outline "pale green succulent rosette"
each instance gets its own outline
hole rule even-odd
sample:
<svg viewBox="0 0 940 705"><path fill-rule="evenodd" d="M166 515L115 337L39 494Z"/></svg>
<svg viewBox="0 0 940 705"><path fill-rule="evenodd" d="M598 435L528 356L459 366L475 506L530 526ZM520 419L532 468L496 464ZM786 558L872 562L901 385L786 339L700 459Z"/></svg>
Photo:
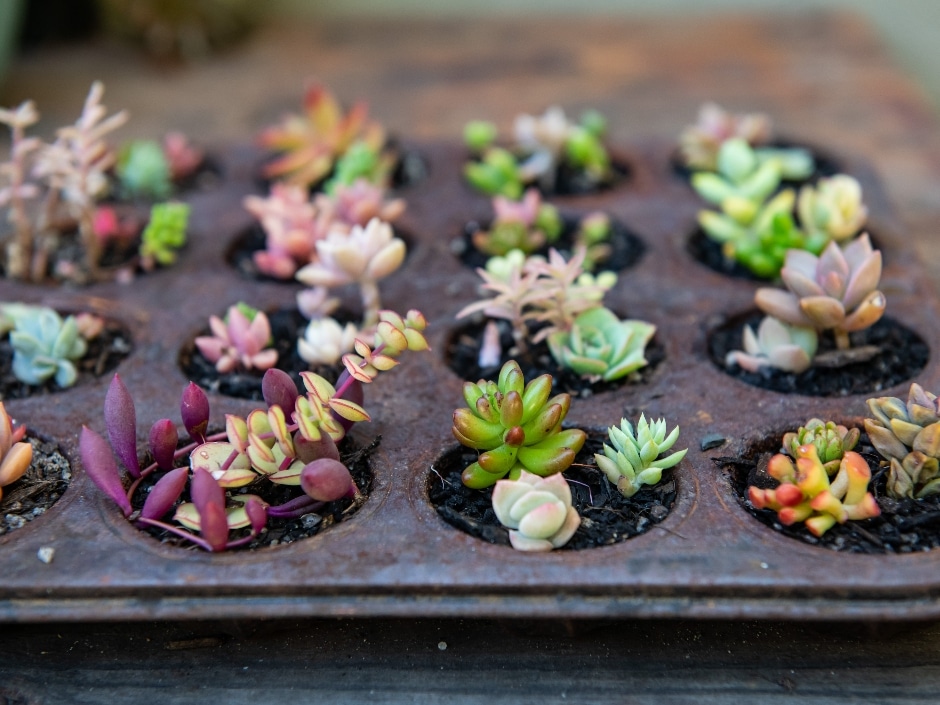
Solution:
<svg viewBox="0 0 940 705"><path fill-rule="evenodd" d="M655 333L656 327L649 323L637 320L621 320L608 309L600 307L585 311L577 316L570 331L558 331L547 337L547 343L556 362L584 377L615 381L645 366L648 362L645 357L645 348Z"/></svg>
<svg viewBox="0 0 940 705"><path fill-rule="evenodd" d="M631 497L645 485L654 485L661 480L663 470L674 467L686 456L687 448L664 457L659 457L675 444L679 435L679 426L667 435L665 418L649 424L642 414L635 430L629 420L622 418L620 427L612 426L607 430L612 446L604 443L603 452L594 455L598 466L625 497Z"/></svg>

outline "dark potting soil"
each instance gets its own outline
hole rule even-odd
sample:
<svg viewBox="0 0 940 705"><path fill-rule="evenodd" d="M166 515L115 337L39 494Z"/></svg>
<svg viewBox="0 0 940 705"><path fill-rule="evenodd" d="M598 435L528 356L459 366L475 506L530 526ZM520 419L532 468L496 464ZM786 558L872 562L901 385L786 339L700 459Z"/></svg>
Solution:
<svg viewBox="0 0 940 705"><path fill-rule="evenodd" d="M239 549L258 549L281 544L287 544L313 536L344 520L356 512L366 501L372 488L373 476L369 458L382 439L380 435L364 448L348 437L339 443L341 461L347 466L360 494L356 499L345 499L327 503L323 507L294 519L270 518L266 526L250 544ZM227 491L229 495L242 494L255 494L273 507L303 495L300 487L279 485L262 479L252 485ZM158 527L149 526L142 529L161 542L186 548L197 549L195 545L172 533ZM132 505L135 510L141 509L150 491L163 473L158 476L150 475L143 481L133 497ZM230 541L250 534L247 528L230 533ZM174 508L163 521L176 525L171 519Z"/></svg>
<svg viewBox="0 0 940 705"><path fill-rule="evenodd" d="M71 469L68 461L55 444L33 437L27 436L26 440L33 446L32 462L26 473L16 481L3 488L3 495L0 501L0 536L22 527L48 510L62 495L67 488L71 479Z"/></svg>
<svg viewBox="0 0 940 705"><path fill-rule="evenodd" d="M619 543L647 531L666 517L674 504L676 496L676 484L669 471L665 473L662 481L653 487L645 487L631 498L624 498L595 464L594 453L600 452L607 437L605 432L589 432L588 439L572 466L563 473L572 491L572 504L582 519L580 526L570 541L559 550L591 548ZM492 508L492 488L477 490L466 488L461 481L461 472L478 458L478 452L461 446L443 455L432 467L427 480L428 498L439 514L448 524L475 537L495 544L510 545L508 530L499 523Z"/></svg>
<svg viewBox="0 0 940 705"><path fill-rule="evenodd" d="M132 347L130 332L118 323L106 320L104 331L88 343L88 348L85 356L74 363L78 373L76 386L101 377L117 367L120 361L130 354ZM59 392L63 389L51 378L41 385L34 386L23 383L13 375L12 368L14 351L8 337L0 341L0 400L17 399Z"/></svg>
<svg viewBox="0 0 940 705"><path fill-rule="evenodd" d="M448 339L445 353L448 366L463 380L476 382L481 379L496 380L503 364L513 358L519 363L527 382L542 374L551 374L553 378L553 393L568 393L576 397L585 398L595 394L617 389L626 384L644 384L651 379L659 365L665 358L665 349L654 336L646 348L647 365L624 377L610 382L602 380L592 382L569 369L560 367L551 355L548 345L544 341L529 348L525 354L512 354L515 344L510 324L506 321L497 320L503 354L498 365L490 367L480 367L478 361L483 332L488 319L476 318L471 322L455 330Z"/></svg>
<svg viewBox="0 0 940 705"><path fill-rule="evenodd" d="M735 260L725 256L722 244L711 238L700 228L696 228L686 243L686 251L696 261L706 266L712 270L733 278L753 281L764 282L771 281L758 276L746 267Z"/></svg>
<svg viewBox="0 0 940 705"><path fill-rule="evenodd" d="M916 376L926 365L930 352L926 343L917 333L888 317L884 317L869 329L850 334L853 348L870 345L881 349L872 359L835 368L813 366L799 375L767 367L755 373L747 372L737 365L727 368L724 363L727 352L743 349L743 328L749 324L755 331L763 317L762 313L753 311L733 318L710 333L708 340L708 352L712 362L728 374L751 385L778 392L830 397L879 392ZM831 331L820 335L818 355L836 350Z"/></svg>
<svg viewBox="0 0 940 705"><path fill-rule="evenodd" d="M756 510L747 498L748 487L775 488L779 483L766 473L767 463L773 454L780 451L782 433L774 435L748 449L740 458L728 457L713 458L714 462L729 473L729 479L742 507L762 523L790 537L812 544L843 552L871 554L908 553L931 550L940 547L940 496L935 495L922 500L907 499L895 500L886 495L887 467L879 465L883 461L863 432L855 450L865 458L872 470L872 480L869 487L881 510L881 515L875 518L835 525L819 538L813 536L802 523L784 527L778 520L776 512L769 509Z"/></svg>
<svg viewBox="0 0 940 705"><path fill-rule="evenodd" d="M620 222L611 220L611 233L608 243L611 248L610 256L599 264L597 269L617 272L628 268L636 264L644 254L646 246L642 239ZM490 256L476 249L472 242L473 233L491 226L472 221L465 225L462 236L454 242L453 249L465 266L475 268L484 267ZM568 216L563 218L563 229L558 241L537 250L535 254L547 256L550 248L556 249L569 259L574 246L574 238L580 222L580 218Z"/></svg>
<svg viewBox="0 0 940 705"><path fill-rule="evenodd" d="M297 340L303 333L309 321L297 309L281 309L268 313L274 346L278 353L278 360L275 366L289 374L299 388L303 388L300 372L311 371L334 383L344 368L340 362L336 366L322 365L312 366L301 358L297 349ZM261 386L264 370L236 371L222 374L217 371L214 365L200 353L191 340L180 352L179 365L189 380L210 391L234 397L255 400L263 400ZM343 323L353 319L340 311L336 319ZM208 326L197 335L210 335Z"/></svg>

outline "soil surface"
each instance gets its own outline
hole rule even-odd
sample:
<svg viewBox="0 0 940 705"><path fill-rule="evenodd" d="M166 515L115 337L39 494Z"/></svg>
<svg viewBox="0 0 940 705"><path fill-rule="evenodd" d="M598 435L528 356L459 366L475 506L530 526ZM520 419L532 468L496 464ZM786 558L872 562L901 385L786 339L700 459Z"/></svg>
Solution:
<svg viewBox="0 0 940 705"><path fill-rule="evenodd" d="M514 341L509 323L501 320L496 321L500 331L503 354L498 365L484 368L477 363L486 319L475 319L474 321L455 330L448 339L445 353L448 366L464 380L476 382L481 379L496 380L503 364L513 358L518 362L527 381L547 372L553 376L553 393L565 392L577 397L585 398L600 393L617 389L627 384L642 384L649 381L665 358L665 349L654 336L646 348L647 365L624 377L610 382L600 380L592 382L569 369L560 367L551 355L547 343L543 342L533 346L524 354L513 354Z"/></svg>
<svg viewBox="0 0 940 705"><path fill-rule="evenodd" d="M282 544L287 544L313 536L344 520L356 512L367 500L372 487L373 475L369 459L372 452L379 444L382 437L377 437L369 446L361 447L349 438L342 440L339 445L341 460L349 469L360 495L354 499L345 499L327 503L323 507L295 519L270 518L266 526L249 545L234 550L256 549ZM229 495L238 494L255 494L272 506L277 506L302 495L301 487L280 485L262 480L253 485L228 491ZM142 530L164 543L201 551L195 544L158 527L147 527ZM152 475L142 482L131 503L135 510L142 508L149 492L162 474L156 477ZM230 532L230 541L250 534L248 529ZM179 526L170 520L172 511L164 521Z"/></svg>
<svg viewBox="0 0 940 705"><path fill-rule="evenodd" d="M686 242L686 250L693 259L712 270L733 278L752 281L767 282L772 280L759 277L746 267L735 260L727 258L724 254L722 244L710 238L701 228L697 228Z"/></svg>
<svg viewBox="0 0 940 705"><path fill-rule="evenodd" d="M88 350L84 357L74 363L78 372L76 386L101 377L116 368L120 361L129 355L132 350L130 332L118 323L106 320L105 328L99 336L88 342ZM51 378L41 385L34 386L26 384L16 379L12 372L13 348L8 337L0 341L0 400L17 399L59 392L63 389Z"/></svg>
<svg viewBox="0 0 940 705"><path fill-rule="evenodd" d="M891 318L884 317L869 329L851 334L852 347L856 348L866 345L877 346L880 350L872 359L835 368L813 366L798 375L767 367L756 373L747 372L735 364L729 369L723 363L728 352L743 349L743 328L749 324L755 331L763 317L762 313L754 311L734 318L711 332L708 341L708 351L712 362L728 374L751 385L778 392L830 397L879 392L916 376L926 365L930 352L928 346L919 335ZM820 335L818 355L835 350L835 344L830 331Z"/></svg>
<svg viewBox="0 0 940 705"><path fill-rule="evenodd" d="M720 457L712 459L717 465L726 469L732 486L742 507L764 524L792 538L838 551L871 554L908 553L931 550L940 547L940 494L921 500L908 499L896 500L886 496L887 467L879 465L884 461L870 443L864 431L855 450L866 459L872 471L872 481L869 488L881 509L881 515L875 518L837 524L820 537L814 537L802 523L784 527L778 520L776 512L768 509L756 510L747 498L748 487L752 485L764 488L775 488L779 483L766 473L767 463L772 455L780 450L782 433L750 448L739 458Z"/></svg>
<svg viewBox="0 0 940 705"><path fill-rule="evenodd" d="M669 470L664 473L662 481L653 487L645 487L631 498L624 498L597 467L593 455L602 450L603 443L607 440L606 432L591 432L573 464L564 474L572 492L572 504L582 518L581 525L573 537L561 550L593 548L618 543L647 531L666 517L674 504L676 496L676 484ZM461 446L448 452L433 465L427 481L429 501L448 524L475 537L495 544L510 545L508 529L500 524L492 508L492 488L477 490L466 488L461 481L461 472L478 458L478 452Z"/></svg>
<svg viewBox="0 0 940 705"><path fill-rule="evenodd" d="M262 400L261 384L264 372L259 370L237 371L224 374L219 373L211 362L203 356L191 340L181 351L179 361L180 367L189 380L210 391L238 398ZM301 371L311 371L334 383L343 369L341 362L334 366L322 365L312 366L301 358L297 350L297 340L303 334L308 322L297 309L282 309L267 313L272 331L273 346L278 352L277 368L288 372L297 385L302 388ZM352 318L340 311L336 318L343 324ZM208 327L197 335L210 335Z"/></svg>
<svg viewBox="0 0 940 705"><path fill-rule="evenodd" d="M618 272L633 266L640 260L646 249L646 245L638 235L616 220L611 220L611 234L608 242L611 247L610 256L598 264L596 269ZM490 227L490 224L481 224L473 221L466 224L462 236L454 241L452 249L464 265L473 268L485 267L486 263L490 256L477 250L472 243L472 235L482 229ZM566 259L570 259L574 244L574 240L580 220L575 217L563 217L563 229L557 242L540 248L534 254L547 256L550 248L554 248L564 255Z"/></svg>
<svg viewBox="0 0 940 705"><path fill-rule="evenodd" d="M25 438L33 446L33 456L31 464L26 473L16 481L3 488L3 495L0 501L0 536L22 527L48 510L62 495L67 488L71 479L71 469L69 463L56 444L33 437Z"/></svg>

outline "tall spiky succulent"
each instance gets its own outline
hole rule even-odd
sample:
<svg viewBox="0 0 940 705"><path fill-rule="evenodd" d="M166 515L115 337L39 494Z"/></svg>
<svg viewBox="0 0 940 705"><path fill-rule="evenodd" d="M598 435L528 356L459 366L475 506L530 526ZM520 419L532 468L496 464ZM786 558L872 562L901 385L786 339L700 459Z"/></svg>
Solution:
<svg viewBox="0 0 940 705"><path fill-rule="evenodd" d="M856 445L860 436L860 431L856 428L849 429L832 421L824 421L818 418L813 418L795 432L789 432L784 435L782 443L785 452L796 458L800 447L809 444L815 447L817 454L827 473L830 477L838 471L845 452L852 450Z"/></svg>
<svg viewBox="0 0 940 705"><path fill-rule="evenodd" d="M878 288L882 266L881 252L873 249L868 235L864 234L842 249L836 242L830 242L819 257L807 251L792 250L787 252L785 265L781 271L781 276L789 291L771 288L761 288L756 292L755 303L764 312L792 325L811 327L819 331L833 329L837 346L842 350L850 347L849 333L868 328L880 319L886 306L885 296Z"/></svg>
<svg viewBox="0 0 940 705"><path fill-rule="evenodd" d="M889 460L890 466L886 492L894 498L909 497L922 498L940 491L940 404L936 396L915 383L910 388L907 403L895 397L880 397L867 400L868 407L875 418L866 419L864 423L871 442L882 456Z"/></svg>
<svg viewBox="0 0 940 705"><path fill-rule="evenodd" d="M687 448L662 458L658 457L673 447L679 437L679 426L675 427L667 436L665 418L649 423L642 413L635 429L627 418L621 418L620 427L612 426L608 429L608 437L613 445L604 444L603 452L594 455L598 466L625 497L631 497L645 485L654 485L660 481L663 470L674 467L686 456Z"/></svg>
<svg viewBox="0 0 940 705"><path fill-rule="evenodd" d="M766 508L776 511L779 521L786 526L802 522L814 536L821 536L837 523L880 516L880 509L868 488L872 473L863 457L853 451L846 452L832 484L813 444L797 447L797 457L795 465L787 455L778 454L771 458L767 473L781 483L776 489L762 489L751 485L748 492L749 501L757 510Z"/></svg>
<svg viewBox="0 0 940 705"><path fill-rule="evenodd" d="M478 460L463 471L462 480L468 487L479 489L491 486L507 475L516 480L524 469L542 477L561 472L569 467L586 440L586 434L578 429L561 430L561 425L570 405L570 394L560 394L550 398L552 379L547 373L525 384L522 370L515 361L509 361L502 368L497 382L481 380L477 383L464 383L463 393L468 408L456 409L453 415L453 434L463 445L483 451Z"/></svg>

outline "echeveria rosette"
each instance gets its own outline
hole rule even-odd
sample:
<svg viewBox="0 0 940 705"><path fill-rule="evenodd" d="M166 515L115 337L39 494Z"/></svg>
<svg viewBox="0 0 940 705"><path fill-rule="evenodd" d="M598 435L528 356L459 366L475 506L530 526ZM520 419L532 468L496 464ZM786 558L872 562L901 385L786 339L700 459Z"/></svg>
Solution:
<svg viewBox="0 0 940 705"><path fill-rule="evenodd" d="M811 327L819 331L833 329L838 348L845 349L850 346L849 333L870 327L882 317L886 306L885 296L878 288L882 267L881 252L873 249L868 235L864 234L842 249L836 242L830 242L818 257L807 251L792 250L787 253L785 265L780 274L789 291L771 288L761 288L756 292L755 302L764 312L792 325Z"/></svg>
<svg viewBox="0 0 940 705"><path fill-rule="evenodd" d="M354 323L348 323L344 326L334 319L328 316L311 320L307 326L302 337L298 339L298 353L303 360L312 365L316 364L333 365L339 362L342 356L354 349L354 344L359 332Z"/></svg>
<svg viewBox="0 0 940 705"><path fill-rule="evenodd" d="M940 492L940 412L938 397L915 383L910 386L907 403L895 397L883 397L866 400L873 417L864 421L866 432L876 449L890 464L886 492L893 498L913 497L918 499Z"/></svg>
<svg viewBox="0 0 940 705"><path fill-rule="evenodd" d="M224 320L212 315L209 320L210 329L213 335L196 337L194 343L205 358L214 364L219 373L224 374L239 369L250 370L254 369L265 370L274 366L278 358L277 349L266 347L272 343L270 323L265 313L256 310L244 304L238 304L230 307Z"/></svg>
<svg viewBox="0 0 940 705"><path fill-rule="evenodd" d="M831 483L814 445L807 444L797 448L795 464L787 455L779 454L772 457L768 465L768 474L781 483L774 490L749 486L748 497L755 509L770 509L776 512L780 522L787 526L802 522L813 535L819 537L837 523L880 516L880 508L868 488L872 473L863 457L853 451L846 452L841 460L839 470Z"/></svg>
<svg viewBox="0 0 940 705"><path fill-rule="evenodd" d="M45 307L15 304L4 304L1 311L15 326L8 336L14 350L12 368L14 376L23 383L30 385L40 385L53 377L58 386L65 388L74 385L77 379L77 371L74 362L82 358L87 351L87 343L80 333L76 318L71 315L64 319L53 310Z"/></svg>
<svg viewBox="0 0 940 705"><path fill-rule="evenodd" d="M602 307L586 310L576 317L570 330L559 330L549 335L546 340L553 357L560 366L570 369L585 378L612 381L619 379L645 366L647 361L644 355L646 346L655 334L656 327L649 323L637 320L621 320L611 311Z"/></svg>
<svg viewBox="0 0 940 705"><path fill-rule="evenodd" d="M526 551L548 551L562 546L570 540L580 525L580 517L572 505L572 498L569 485L559 473L544 478L522 470L517 480L501 480L496 483L492 496L493 508L498 520L509 529L510 541L514 549Z"/></svg>
<svg viewBox="0 0 940 705"><path fill-rule="evenodd" d="M818 336L815 329L789 325L770 316L763 318L756 332L748 325L745 326L743 336L743 351L737 350L727 353L725 364L729 367L735 364L749 372L758 373L764 366L796 374L800 374L809 368L818 348Z"/></svg>
<svg viewBox="0 0 940 705"><path fill-rule="evenodd" d="M834 475L838 470L845 452L852 450L856 446L860 436L860 431L856 428L851 429L831 421L824 421L818 418L813 418L795 432L786 433L783 438L783 451L794 457L798 457L799 447L810 444L814 446L818 456L829 476Z"/></svg>
<svg viewBox="0 0 940 705"><path fill-rule="evenodd" d="M862 187L855 178L845 174L837 174L831 177L821 179L814 185L803 186L800 191L797 209L802 227L809 232L818 232L839 243L855 237L864 226L867 218L868 210L862 200Z"/></svg>
<svg viewBox="0 0 940 705"><path fill-rule="evenodd" d="M686 456L687 448L664 457L659 457L672 448L679 436L678 425L667 435L665 418L649 423L642 413L635 429L628 419L622 417L620 427L612 426L607 431L612 445L604 444L602 453L598 453L594 456L598 466L624 497L631 497L645 485L654 485L660 481L663 470L676 466Z"/></svg>
<svg viewBox="0 0 940 705"><path fill-rule="evenodd" d="M453 434L463 445L483 451L478 460L463 471L462 480L466 486L477 489L491 486L507 475L516 480L524 469L542 477L562 472L569 467L586 440L586 434L578 429L561 430L561 425L570 405L570 395L563 393L549 399L552 382L551 375L541 375L525 385L522 371L517 362L511 360L502 367L497 382L481 380L477 383L465 382L463 391L467 407L455 410L453 417Z"/></svg>

